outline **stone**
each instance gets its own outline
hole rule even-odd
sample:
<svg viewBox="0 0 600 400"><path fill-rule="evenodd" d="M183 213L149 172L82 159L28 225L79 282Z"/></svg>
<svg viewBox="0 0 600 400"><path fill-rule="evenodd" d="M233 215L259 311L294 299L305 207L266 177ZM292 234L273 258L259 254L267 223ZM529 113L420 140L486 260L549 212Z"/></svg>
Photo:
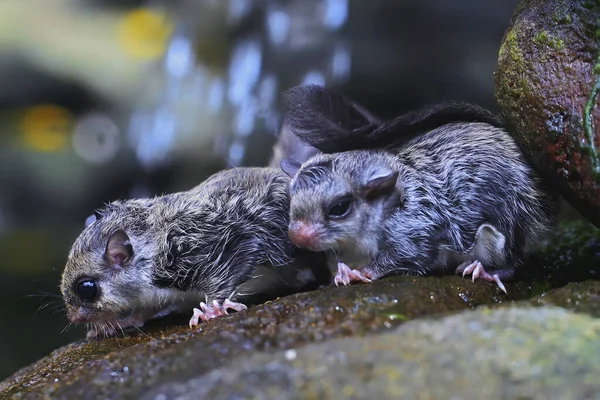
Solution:
<svg viewBox="0 0 600 400"><path fill-rule="evenodd" d="M466 312L436 321L426 320L410 322L390 332L372 335L366 338L345 338L272 353L259 353L214 370L201 377L163 385L145 395L144 400L175 398L183 400L200 398L215 399L255 398L265 399L311 398L326 399L348 398L401 399L481 398L490 399L522 398L533 399L562 398L597 398L600 394L600 359L596 356L600 350L600 320L554 308L531 309L511 308L502 310Z"/></svg>
<svg viewBox="0 0 600 400"><path fill-rule="evenodd" d="M498 103L506 119L508 129L520 146L552 188L556 188L577 211L600 228L600 116L598 91L600 87L600 2L592 0L524 0L517 8L501 45L495 77L495 92Z"/></svg>

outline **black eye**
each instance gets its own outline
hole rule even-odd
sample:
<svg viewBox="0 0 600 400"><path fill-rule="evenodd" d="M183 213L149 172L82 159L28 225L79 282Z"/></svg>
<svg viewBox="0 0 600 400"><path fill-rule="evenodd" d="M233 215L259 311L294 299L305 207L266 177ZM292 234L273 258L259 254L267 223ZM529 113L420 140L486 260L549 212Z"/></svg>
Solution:
<svg viewBox="0 0 600 400"><path fill-rule="evenodd" d="M80 280L77 284L76 291L78 295L82 301L91 302L95 300L97 295L98 291L97 285L95 281L90 279Z"/></svg>
<svg viewBox="0 0 600 400"><path fill-rule="evenodd" d="M350 199L344 199L333 204L329 209L328 213L328 217L333 218L331 219L341 218L345 216L349 213L352 203Z"/></svg>

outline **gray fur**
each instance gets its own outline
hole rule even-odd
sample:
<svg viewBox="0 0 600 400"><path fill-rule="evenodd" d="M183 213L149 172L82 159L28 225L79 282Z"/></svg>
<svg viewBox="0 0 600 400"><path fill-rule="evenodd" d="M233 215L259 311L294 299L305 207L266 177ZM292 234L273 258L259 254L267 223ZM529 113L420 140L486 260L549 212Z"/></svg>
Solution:
<svg viewBox="0 0 600 400"><path fill-rule="evenodd" d="M88 225L73 244L62 278L61 290L71 317L79 316L90 322L107 323L120 323L134 317L144 320L167 308L183 309L199 302L239 298L248 294L239 292L250 290L261 285L242 285L261 275L269 268L278 270L307 256L315 263L314 254L294 247L287 235L289 212L289 178L280 171L270 168L241 168L218 172L193 190L151 198L112 202L99 212L102 216ZM105 252L109 239L117 230L123 230L129 237L134 255L120 267L112 265L108 262ZM100 291L97 301L89 302L81 301L75 289L78 281L84 277L95 279ZM259 270L255 269L258 265L266 266Z"/></svg>
<svg viewBox="0 0 600 400"><path fill-rule="evenodd" d="M525 253L535 247L554 222L554 200L543 191L537 176L527 164L512 138L503 129L484 123L451 123L430 131L391 151L375 150L360 150L316 156L305 162L291 183L291 222L301 221L317 228L318 245L310 250L325 250L335 254L336 258L354 268L363 268L373 279L396 272L424 274L459 264L473 256L485 257L490 267L511 271L522 262ZM373 176L389 174L396 170L399 174L395 189L372 198L366 198L363 193L366 184ZM353 195L352 212L344 220L327 220L327 210L336 200L348 194Z"/></svg>

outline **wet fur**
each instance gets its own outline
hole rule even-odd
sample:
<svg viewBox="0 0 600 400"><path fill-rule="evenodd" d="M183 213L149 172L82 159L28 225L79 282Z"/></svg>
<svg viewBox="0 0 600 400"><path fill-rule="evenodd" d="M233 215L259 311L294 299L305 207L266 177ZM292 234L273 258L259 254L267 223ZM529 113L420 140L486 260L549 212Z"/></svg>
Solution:
<svg viewBox="0 0 600 400"><path fill-rule="evenodd" d="M62 278L61 290L69 312L85 315L100 323L112 323L138 315L142 321L167 308L184 309L201 301L212 300L236 299L261 286L249 284L267 269L278 270L301 260L318 263L318 257L293 245L287 235L289 212L289 178L279 170L268 168L240 168L219 172L192 190L148 199L140 199L112 202L100 211L101 217L86 228L72 246ZM105 258L106 244L111 235L121 228L130 238L134 256L121 268L110 265ZM97 301L90 303L81 302L75 291L78 280L84 276L96 280L100 293Z"/></svg>
<svg viewBox="0 0 600 400"><path fill-rule="evenodd" d="M401 141L397 147L389 135L383 143L389 150L360 150L316 156L305 162L291 183L291 220L308 221L318 227L321 250L328 250L352 267L361 267L370 260L367 267L374 277L395 273L412 273L423 274L444 268L449 263L457 264L470 257L476 244L476 236L483 224L489 224L500 234L484 236L492 246L502 237L505 241L499 257L491 252L489 261L492 267L513 269L521 263L526 252L534 248L554 223L554 201L542 188L538 178L527 163L511 137L502 129L486 123L451 123L423 134L405 143ZM396 189L392 194L367 200L360 195L361 188L370 177L388 171L399 171ZM354 194L354 212L344 221L328 221L324 214L329 204L339 196L350 192Z"/></svg>

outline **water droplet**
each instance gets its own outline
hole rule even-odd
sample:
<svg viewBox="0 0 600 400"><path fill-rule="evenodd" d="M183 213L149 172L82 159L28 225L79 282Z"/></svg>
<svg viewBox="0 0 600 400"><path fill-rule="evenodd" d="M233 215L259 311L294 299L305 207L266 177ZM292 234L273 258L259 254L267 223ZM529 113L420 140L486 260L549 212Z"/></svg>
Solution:
<svg viewBox="0 0 600 400"><path fill-rule="evenodd" d="M297 356L297 351L294 349L290 349L285 352L285 359L289 361L293 361Z"/></svg>

